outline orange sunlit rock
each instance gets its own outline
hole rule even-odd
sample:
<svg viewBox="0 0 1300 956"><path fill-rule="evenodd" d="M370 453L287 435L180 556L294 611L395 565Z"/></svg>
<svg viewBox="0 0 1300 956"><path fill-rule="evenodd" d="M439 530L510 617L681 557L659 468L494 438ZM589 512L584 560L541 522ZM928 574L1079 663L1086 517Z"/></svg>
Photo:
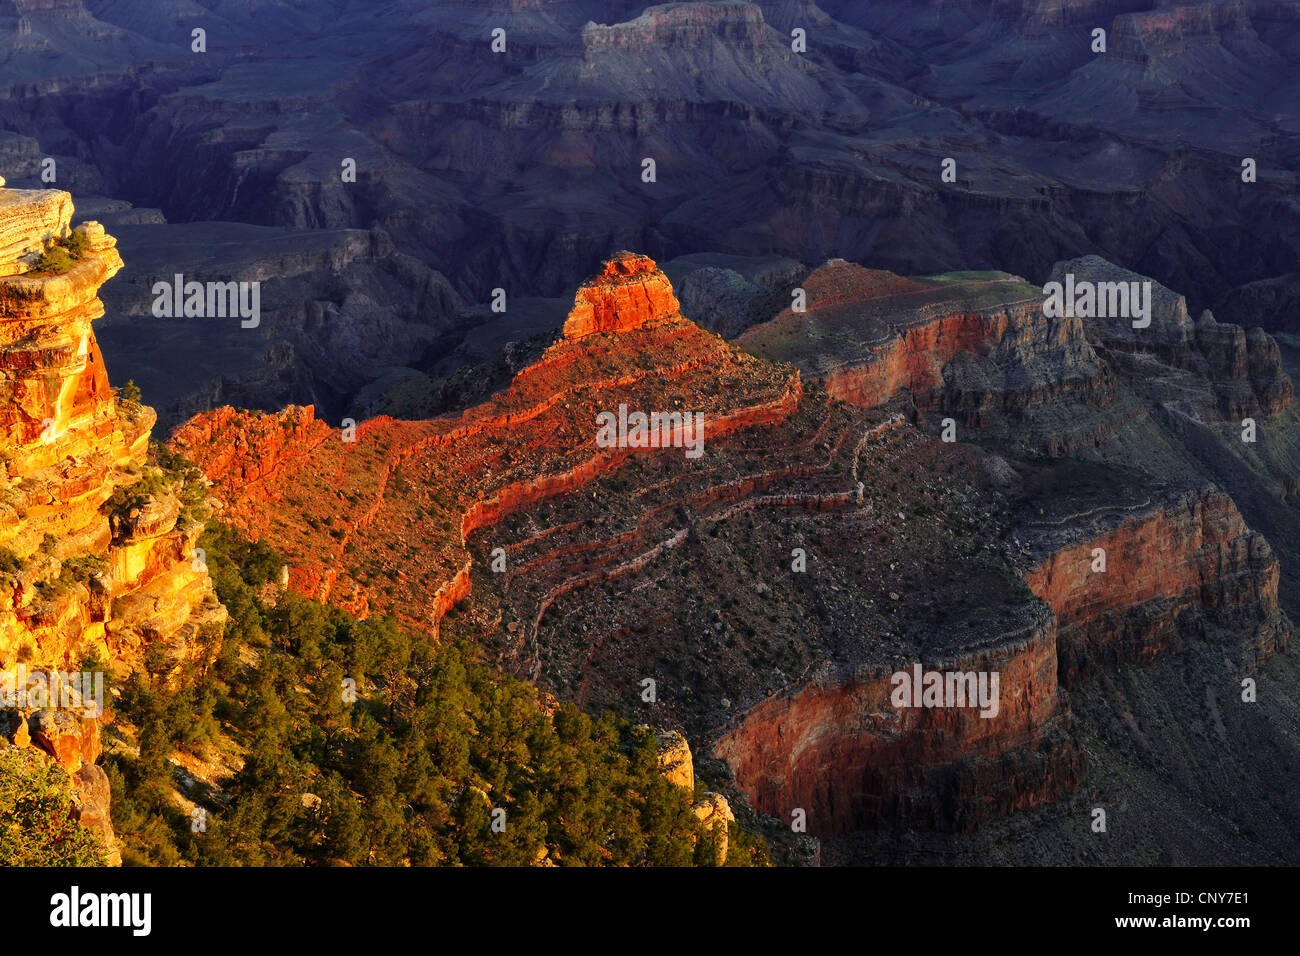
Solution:
<svg viewBox="0 0 1300 956"><path fill-rule="evenodd" d="M469 591L467 539L546 499L575 490L618 467L638 450L596 446L596 415L624 403L633 408L704 414L706 442L743 429L779 422L797 407L803 389L797 372L746 356L682 317L668 280L650 258L623 252L606 263L601 275L580 289L562 338L496 397L457 416L424 421L370 420L357 427L354 440L316 420L311 408L289 408L279 415L235 412L227 408L201 414L174 432L173 446L191 458L210 479L227 516L255 535L266 535L289 557L293 587L363 614L389 610L414 623L433 625Z"/></svg>
<svg viewBox="0 0 1300 956"><path fill-rule="evenodd" d="M38 257L57 240L70 238L71 198L63 192L0 189L0 277L0 337L0 545L18 564L17 570L0 577L0 666L12 667L19 659L46 666L73 665L92 652L119 673L138 665L149 645L164 644L176 664L193 654L200 629L218 626L224 615L205 572L193 562L193 547L201 526L177 527L179 508L171 492L158 491L127 512L112 512L108 505L117 490L136 483L145 469L153 411L147 407L121 404L111 389L91 323L105 312L97 290L123 266L113 239L94 221L76 227L85 250L62 272L37 271ZM81 562L88 570L69 585L63 570L67 562Z"/></svg>

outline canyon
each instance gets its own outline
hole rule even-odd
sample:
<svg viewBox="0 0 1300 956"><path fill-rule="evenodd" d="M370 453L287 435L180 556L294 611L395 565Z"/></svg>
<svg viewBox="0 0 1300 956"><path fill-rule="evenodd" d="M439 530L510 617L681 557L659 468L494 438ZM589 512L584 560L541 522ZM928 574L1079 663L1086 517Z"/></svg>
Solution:
<svg viewBox="0 0 1300 956"><path fill-rule="evenodd" d="M1300 600L1300 420L1291 375L1300 370L1297 70L1300 0L728 0L658 4L635 0L497 0L475 2L0 0L0 287L0 656L2 664L149 673L164 682L210 665L227 619L196 546L208 514L275 548L292 591L447 644L470 644L550 697L661 729L660 767L709 826L763 817L770 830L806 824L803 857L829 864L1296 864L1300 672L1288 647ZM72 777L78 815L115 857L101 721L31 707L0 711L0 743ZM262 321L155 317L151 287L174 277L259 283ZM998 712L893 706L891 675L914 668L999 674ZM1067 278L1150 287L1150 325L1119 316L1045 314L1044 285ZM599 441L600 418L624 408L706 422L701 454ZM1108 810L1110 833L1090 829L1094 809Z"/></svg>
<svg viewBox="0 0 1300 956"><path fill-rule="evenodd" d="M364 614L391 614L444 640L470 640L491 650L498 664L561 698L678 728L709 753L695 767L724 798L786 822L799 810L827 862L887 861L902 842L943 838L948 861L973 862L958 849L1016 820L1033 822L1001 851L1031 861L1041 833L1063 826L1068 807L1135 769L1134 759L1092 766L1092 729L1115 719L1105 692L1130 669L1215 658L1233 679L1288 671L1290 589L1279 552L1201 472L1233 455L1225 436L1202 448L1183 438L1186 473L1154 473L1110 457L1165 421L1111 356L1129 356L1082 319L1044 319L1041 294L1007 273L909 279L832 261L807 279L808 309L752 328L736 348L684 318L668 276L645 254L618 253L578 290L560 337L483 404L430 420L370 419L348 434L297 406L272 415L223 409L201 414L174 433L172 444L208 476L217 514L284 550L292 588ZM1244 382L1269 428L1292 429L1291 384L1257 334L1213 333L1248 344L1239 361L1207 367L1190 326L1161 360L1200 389L1204 428L1220 427L1225 389L1245 401ZM705 413L710 436L698 461L668 449L600 449L596 415L619 406ZM893 708L889 675L918 663L928 670L999 672L1001 705L990 719L973 710ZM1097 437L1044 446L1025 441L1083 413L1091 409ZM961 416L961 441L944 441L931 432L936 411ZM1249 807L1275 832L1296 822L1267 804ZM1224 710L1225 676L1205 673L1205 692ZM1132 427L1106 415L1111 404L1146 411ZM1154 799L1181 798L1181 778L1158 785ZM1131 859L1113 842L1100 851L1107 861ZM1256 465L1249 479L1262 488L1271 476ZM1174 723L1202 720L1192 708Z"/></svg>
<svg viewBox="0 0 1300 956"><path fill-rule="evenodd" d="M1195 316L1208 308L1227 321L1287 332L1293 322L1300 227L1292 202L1297 131L1287 118L1300 18L1295 0L1232 4L1162 0L1070 3L932 0L870 4L773 0L654 4L621 0L377 7L362 0L334 0L312 11L290 1L195 3L157 18L118 0L7 4L0 28L0 173L22 186L66 189L120 237L129 255L102 333L115 352L112 374L145 386L166 428L225 403L274 412L288 404L312 404L327 421L374 416L384 392L417 375L451 375L441 364L483 330L470 311L504 288L512 301L501 346L550 331L551 305L618 248L638 248L665 264L687 256L783 257L806 268L836 257L910 276L996 268L1041 284L1056 262L1097 254L1181 291ZM157 322L128 293L151 278L159 247L220 246L209 269L280 284L277 311L255 335ZM181 374L198 338L216 366L196 382ZM206 53L190 50L190 30L200 25L215 35ZM155 362L148 345L161 335L173 362ZM956 160L956 182L939 179L942 160ZM1107 52L1093 53L1093 29L1107 32ZM656 181L640 181L644 159L656 160ZM504 53L491 50L492 29L509 36ZM1244 158L1258 163L1254 181L1242 181ZM372 45L389 51L379 60L360 53Z"/></svg>

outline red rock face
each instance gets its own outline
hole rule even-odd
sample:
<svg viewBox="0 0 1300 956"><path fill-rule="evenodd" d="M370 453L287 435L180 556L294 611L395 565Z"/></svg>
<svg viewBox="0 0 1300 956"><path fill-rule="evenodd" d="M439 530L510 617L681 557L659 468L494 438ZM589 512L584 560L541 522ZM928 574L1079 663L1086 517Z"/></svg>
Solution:
<svg viewBox="0 0 1300 956"><path fill-rule="evenodd" d="M905 389L912 392L920 408L933 408L938 405L939 391L944 384L943 369L959 352L975 352L986 343L1000 340L1006 332L1008 321L1005 315L958 314L944 317L907 331L881 348L875 362L850 370L835 371L826 381L827 390L836 397L864 407L872 407L885 404Z"/></svg>
<svg viewBox="0 0 1300 956"><path fill-rule="evenodd" d="M605 263L602 273L579 289L572 309L564 327L564 337L572 340L599 333L616 333L643 327L650 323L680 316L680 307L668 279L648 256L623 253Z"/></svg>
<svg viewBox="0 0 1300 956"><path fill-rule="evenodd" d="M621 466L634 454L682 454L681 449L600 448L596 443L596 415L625 403L632 409L703 413L705 441L784 419L797 407L803 392L797 371L772 367L738 351L681 317L670 282L648 257L624 253L606 263L600 275L580 288L562 338L497 397L456 417L415 422L378 418L358 426L354 443L314 419L311 409L290 409L278 416L243 414L225 408L198 416L175 432L172 443L206 473L228 516L255 535L267 535L291 562L291 585L300 591L360 612L393 611L410 623L432 626L469 590L467 539L544 500L576 490Z"/></svg>
<svg viewBox="0 0 1300 956"><path fill-rule="evenodd" d="M131 402L119 402L110 385L91 324L105 313L98 290L122 265L114 240L95 222L80 224L64 272L37 270L40 256L50 243L70 236L71 197L55 190L0 190L0 544L6 560L0 579L0 668L28 661L34 669L73 670L90 654L102 660L110 672L121 676L140 665L147 649L162 650L172 673L216 650L211 634L220 633L225 617L204 568L193 561L194 542L203 528L193 520L178 528L180 510L173 487L115 501L116 492L139 481L145 471L165 486L169 482L146 461L153 411ZM94 763L100 754L100 723L65 709L42 709L14 725L11 714L5 717L13 746L40 748L74 777L74 814L106 838L110 862L117 861L111 826L108 779ZM78 566L90 569L68 578L66 572Z"/></svg>
<svg viewBox="0 0 1300 956"><path fill-rule="evenodd" d="M315 420L313 406L290 406L276 416L242 416L230 407L222 407L196 417L184 426L187 446L202 454L201 467L210 480L235 483L247 488L260 484L267 495L274 499L276 491L275 477L286 464L308 454L325 440L335 434L326 423ZM215 440L219 437L231 440L227 443Z"/></svg>
<svg viewBox="0 0 1300 956"><path fill-rule="evenodd" d="M1084 775L1084 761L1075 744L1059 730L1054 621L1046 620L1038 628L994 652L925 663L925 670L999 672L999 713L986 719L976 707L898 708L891 701L891 675L810 685L789 696L767 701L746 714L740 726L720 739L715 754L732 765L738 784L756 806L783 821L796 809L804 809L809 831L821 837L891 825L966 832L1006 814L1061 797L1077 785Z"/></svg>
<svg viewBox="0 0 1300 956"><path fill-rule="evenodd" d="M1119 661L1147 661L1179 647L1179 617L1190 611L1220 626L1244 644L1252 656L1262 657L1285 645L1290 631L1277 605L1278 561L1263 536L1247 528L1230 497L1207 487L1184 495L1168 506L1145 509L1105 532L1056 551L1026 575L1030 588L1050 606L1060 622L1059 649L1061 682L1069 685ZM1096 572L1097 548L1105 551L1106 571Z"/></svg>
<svg viewBox="0 0 1300 956"><path fill-rule="evenodd" d="M57 276L16 276L5 280L0 289L0 370L6 373L0 381L0 439L21 449L28 468L78 452L75 443L102 440L122 431L115 421L107 376L90 323L104 314L98 288L116 273L122 264L113 240L95 223L84 228L92 250L67 273Z"/></svg>
<svg viewBox="0 0 1300 956"><path fill-rule="evenodd" d="M194 568L190 557L200 526L176 527L179 509L171 492L154 494L129 513L109 514L106 506L120 488L135 483L144 469L153 414L147 407L120 404L111 389L91 324L105 312L97 291L122 265L114 240L95 222L77 226L81 250L62 273L34 271L45 245L68 235L73 206L67 193L0 189L0 545L20 563L16 573L0 575L0 667L25 659L42 666L71 666L92 650L116 672L129 671L152 641L169 642L182 658L202 625L219 626L224 613L212 595L206 572ZM49 587L70 559L90 559L98 570L70 586Z"/></svg>
<svg viewBox="0 0 1300 956"><path fill-rule="evenodd" d="M718 741L715 754L732 765L739 785L759 808L787 821L795 807L806 811L809 831L827 838L853 830L896 827L960 831L1067 794L1087 772L1056 687L1075 685L1122 662L1141 662L1180 652L1189 632L1222 642L1223 653L1250 666L1287 645L1291 627L1277 604L1278 563L1264 538L1248 529L1230 498L1207 485L1182 491L1136 492L1137 500L1100 505L1085 499L1078 513L1036 517L1017 532L1039 555L1026 570L1027 585L1046 605L1043 623L1024 635L1008 634L990 641L990 649L945 661L924 661L926 670L999 671L1003 709L993 718L980 718L975 710L956 708L897 709L891 703L888 675L831 675L756 705ZM1105 549L1105 571L1096 571L1097 549Z"/></svg>
<svg viewBox="0 0 1300 956"><path fill-rule="evenodd" d="M832 259L805 279L806 309L801 313L789 310L741 335L740 344L760 355L792 362L836 397L864 408L881 406L905 395L919 411L950 416L964 428L1009 427L1017 439L1054 454L1097 443L1099 426L1084 416L1061 428L1060 416L1044 411L1052 427L1038 427L1035 417L1049 406L1072 405L1103 409L1114 399L1115 381L1093 352L1080 319L1044 317L1042 291L1016 277L998 273L971 273L914 280Z"/></svg>

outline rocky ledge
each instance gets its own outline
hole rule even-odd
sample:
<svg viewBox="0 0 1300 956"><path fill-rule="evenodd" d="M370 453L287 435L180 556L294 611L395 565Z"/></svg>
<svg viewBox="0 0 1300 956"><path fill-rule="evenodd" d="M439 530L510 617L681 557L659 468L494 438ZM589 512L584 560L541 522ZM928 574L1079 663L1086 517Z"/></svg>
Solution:
<svg viewBox="0 0 1300 956"><path fill-rule="evenodd" d="M156 652L152 665L166 673L205 664L217 650L225 614L194 546L202 525L177 500L184 488L149 461L152 410L111 390L91 323L105 313L97 291L122 265L112 238L94 221L68 228L73 209L68 193L0 189L0 343L0 669L80 671L89 659L118 676L143 666L146 653ZM12 746L41 748L73 774L86 819L104 832L112 855L107 782L94 762L98 752L98 719L71 721L68 712L24 709L8 713L6 739Z"/></svg>

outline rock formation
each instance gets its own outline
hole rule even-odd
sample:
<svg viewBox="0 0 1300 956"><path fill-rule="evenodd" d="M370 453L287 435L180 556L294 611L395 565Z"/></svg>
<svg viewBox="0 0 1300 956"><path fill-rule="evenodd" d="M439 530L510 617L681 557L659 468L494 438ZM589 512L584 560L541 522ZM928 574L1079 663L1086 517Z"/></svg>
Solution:
<svg viewBox="0 0 1300 956"><path fill-rule="evenodd" d="M728 827L735 822L735 816L726 798L720 794L713 792L706 792L701 800L693 805L692 810L714 841L715 848L711 865L723 866L728 858L729 848Z"/></svg>
<svg viewBox="0 0 1300 956"><path fill-rule="evenodd" d="M1129 317L1089 318L1081 320L1088 339L1123 375L1142 380L1147 391L1165 390L1167 403L1202 421L1239 421L1245 417L1275 415L1291 405L1294 387L1282 366L1278 344L1263 330L1219 323L1208 309L1193 321L1184 297L1143 275L1117 267L1097 255L1056 263L1049 281L1062 282L1068 273L1076 282L1151 283L1151 325L1136 329ZM1189 383L1204 395L1190 394Z"/></svg>
<svg viewBox="0 0 1300 956"><path fill-rule="evenodd" d="M1279 564L1264 536L1246 527L1231 498L1209 485L1186 489L1164 489L1127 501L1111 501L1099 509L1092 501L1055 501L1051 513L1028 522L1020 533L1039 558L1026 577L1030 588L1050 606L1058 621L1057 648L1059 678L1067 686L1123 661L1148 661L1179 650L1183 635L1194 630L1231 636L1231 644L1250 660L1260 660L1287 646L1291 626L1278 607Z"/></svg>
<svg viewBox="0 0 1300 956"><path fill-rule="evenodd" d="M661 773L672 783L688 791L693 795L695 786L693 760L688 742L678 731L665 731L659 733L657 740L659 749L658 755Z"/></svg>
<svg viewBox="0 0 1300 956"><path fill-rule="evenodd" d="M72 204L68 193L0 189L0 227L6 251L0 278L0 667L78 671L91 659L118 676L143 666L148 652L152 669L165 674L183 666L201 665L217 648L225 615L193 546L202 526L180 506L179 487L148 460L152 410L111 391L91 322L104 315L98 289L122 266L113 241L96 222L69 229ZM64 711L27 708L11 726L10 743L44 749L78 780L89 816L107 828L107 782L94 763L100 751L98 722L78 719Z"/></svg>
<svg viewBox="0 0 1300 956"><path fill-rule="evenodd" d="M658 753L660 770L668 781L683 789L693 798L695 793L695 779L692 753L685 737L677 731L662 731L657 734ZM714 858L710 864L720 866L726 863L728 855L728 827L736 818L726 797L716 792L705 792L700 800L692 804L692 811L715 842Z"/></svg>
<svg viewBox="0 0 1300 956"><path fill-rule="evenodd" d="M364 613L391 610L419 625L434 625L468 589L469 536L620 467L637 450L596 446L596 415L623 405L648 412L661 409L665 380L680 388L663 412L703 414L705 442L720 439L732 432L784 419L798 403L803 389L797 372L769 366L734 350L681 317L669 283L650 259L628 253L610 259L600 277L580 290L562 338L491 401L455 417L417 422L375 418L348 432L323 426L310 409L290 408L277 417L222 409L197 416L174 434L172 443L207 474L224 515L256 535L267 535L289 558L295 588Z"/></svg>
<svg viewBox="0 0 1300 956"><path fill-rule="evenodd" d="M573 340L600 333L616 333L645 327L651 323L680 316L680 307L667 278L649 257L630 253L623 253L607 262L600 276L584 284L577 292L573 308L563 328L564 338Z"/></svg>
<svg viewBox="0 0 1300 956"><path fill-rule="evenodd" d="M1003 273L965 273L907 279L834 259L805 278L806 308L799 313L788 307L771 320L747 330L737 341L759 355L791 362L837 397L868 408L902 400L934 432L943 417L953 418L962 438L996 442L1051 455L1087 452L1125 461L1133 454L1118 434L1155 408L1203 423L1276 415L1290 408L1294 394L1276 343L1265 332L1217 322L1209 311L1192 321L1184 297L1139 274L1119 268L1095 255L1056 264L1049 281L1063 282L1068 273L1079 283L1151 284L1150 325L1135 329L1132 316L1047 315L1043 289Z"/></svg>
<svg viewBox="0 0 1300 956"><path fill-rule="evenodd" d="M1207 641L1249 672L1286 645L1291 626L1277 605L1278 562L1224 495L1200 483L1167 484L1156 494L1128 472L1103 464L1014 464L969 444L940 442L909 423L904 399L957 416L977 435L995 421L1054 423L1087 408L1103 411L1119 387L1076 321L1044 321L1040 292L1002 274L911 280L834 263L808 281L810 309L779 342L821 378L838 344L858 365L857 405L837 400L785 364L771 364L726 345L680 315L670 284L646 257L620 253L579 291L563 337L487 402L457 415L425 421L368 420L351 435L324 426L305 408L268 416L223 409L195 417L173 440L209 477L226 516L285 551L293 588L366 613L383 613L488 647L504 666L585 707L640 713L644 678L654 679L656 724L680 727L759 809L786 823L803 809L809 833L833 842L867 831L967 834L1068 801L1089 776L1065 690L1129 662L1168 658ZM705 453L691 460L680 447L600 448L596 414L619 408L705 412ZM893 675L914 668L998 674L1002 682L997 713L946 707L899 708L893 701ZM661 767L686 784L685 738L661 739ZM1108 550L1111 576L1089 580L1077 566L1098 547ZM727 817L708 797L695 811L716 824ZM781 321L751 332L773 337Z"/></svg>
<svg viewBox="0 0 1300 956"><path fill-rule="evenodd" d="M787 308L772 320L749 330L737 341L755 353L793 363L837 398L865 407L884 405L903 395L932 421L949 416L964 430L977 428L1040 451L1057 454L1097 442L1100 411L1114 398L1114 380L1089 345L1081 319L1045 317L1042 291L1017 277L1001 273L969 273L910 279L833 259L803 280L806 299L802 312Z"/></svg>
<svg viewBox="0 0 1300 956"><path fill-rule="evenodd" d="M67 193L52 190L35 193L23 190L4 190L4 182L0 179L0 260L5 263L0 269L0 275L6 277L19 274L23 271L22 260L33 252L40 253L50 241L62 235L67 230L72 210L71 199Z"/></svg>

